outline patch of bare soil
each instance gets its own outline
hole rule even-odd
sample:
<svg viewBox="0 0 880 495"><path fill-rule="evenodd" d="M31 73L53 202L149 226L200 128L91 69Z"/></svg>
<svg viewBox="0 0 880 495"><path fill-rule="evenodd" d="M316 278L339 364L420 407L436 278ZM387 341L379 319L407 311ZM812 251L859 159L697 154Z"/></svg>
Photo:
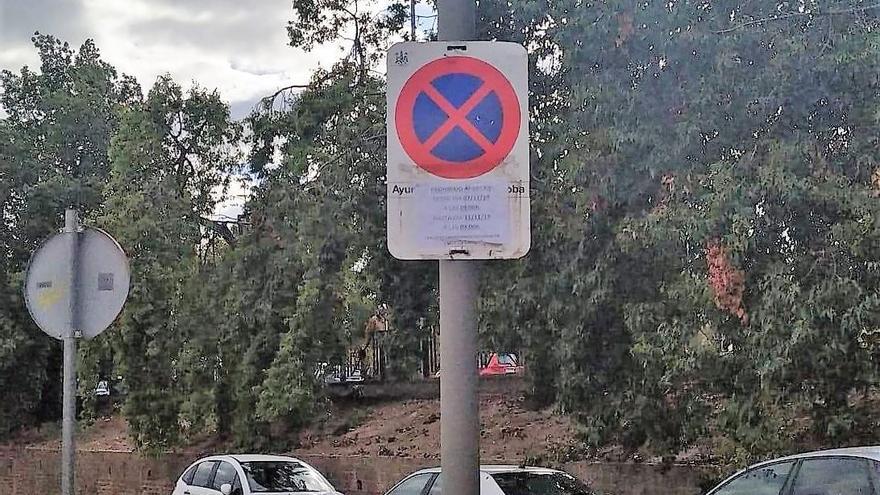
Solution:
<svg viewBox="0 0 880 495"><path fill-rule="evenodd" d="M116 451L129 452L134 450L134 445L129 435L128 423L119 416L100 418L93 424L77 434L76 444L77 450L90 451ZM9 443L15 446L61 450L60 426L52 424L37 428L26 430L22 432Z"/></svg>
<svg viewBox="0 0 880 495"><path fill-rule="evenodd" d="M318 424L299 433L296 454L314 454L338 456L391 456L440 460L440 400L407 400L366 405L356 402L335 406ZM480 401L481 425L481 457L485 462L528 463L570 460L578 451L575 429L570 419L556 414L551 409L531 410L523 406L522 400L511 396L483 395ZM77 434L77 449L92 451L134 451L134 443L130 437L127 423L120 415L100 419ZM48 424L43 427L23 431L11 441L12 445L60 450L60 427L56 424ZM182 451L203 453L226 450L221 440L209 435L200 441L186 447Z"/></svg>
<svg viewBox="0 0 880 495"><path fill-rule="evenodd" d="M321 428L306 430L300 434L300 448L295 451L299 454L318 454L344 456L389 456L440 459L440 405L438 400L411 400L403 402L379 404L368 408L362 407L355 412L339 411L335 414L349 414L348 420L329 421ZM501 397L482 397L480 402L481 428L481 458L485 461L517 463L538 459L557 459L570 453L576 444L574 427L569 419L555 414L550 410L533 411L524 408L520 400Z"/></svg>

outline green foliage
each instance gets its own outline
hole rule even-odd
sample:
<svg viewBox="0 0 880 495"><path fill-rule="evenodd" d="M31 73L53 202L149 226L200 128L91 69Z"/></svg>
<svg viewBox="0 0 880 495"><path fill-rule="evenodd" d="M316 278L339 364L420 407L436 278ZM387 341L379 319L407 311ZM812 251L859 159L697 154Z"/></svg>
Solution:
<svg viewBox="0 0 880 495"><path fill-rule="evenodd" d="M669 455L712 437L721 457L740 460L816 442L829 445L877 442L877 425L870 408L877 390L880 352L880 214L879 9L860 3L811 0L799 6L763 2L488 1L478 3L482 38L518 41L529 48L533 250L524 260L487 263L483 273L480 334L487 349L521 350L527 363L532 399L574 416L590 446L614 444ZM267 99L249 119L246 139L216 94L199 89L187 92L163 77L144 100L135 85L101 61L91 42L76 52L52 37L36 36L42 72L2 73L4 118L0 123L0 244L0 383L16 401L0 408L0 434L16 429L56 399L50 385L59 350L31 326L17 288L30 250L58 224L58 211L74 201L122 242L131 257L135 285L118 327L82 350L81 391L110 367L124 376L130 391L124 410L140 447L155 450L214 431L240 448L282 448L291 431L319 417L325 404L317 374L324 364L342 361L376 307L389 307L391 374L409 379L417 367L419 339L437 320L437 264L394 261L385 245L385 83L371 71L387 43L401 32L408 10L396 3L378 14L365 1L294 1L289 42L305 49L354 35L351 54L294 94L290 87ZM208 218L235 167L240 142L249 144L254 191L235 230Z"/></svg>
<svg viewBox="0 0 880 495"><path fill-rule="evenodd" d="M514 267L499 263L487 274L483 305L484 332L495 341L525 347L536 392L582 420L588 441L649 448L660 453L675 452L708 434L726 435L749 456L792 449L808 435L828 445L877 441L872 415L856 412L878 379L871 349L860 337L877 329L878 206L871 176L877 169L877 12L867 7L844 8L839 2L807 2L801 12L786 4L726 2L639 3L624 1L595 4L533 2L481 2L482 29L491 36L519 41L532 48L533 251ZM711 285L737 283L741 273L743 317L727 312L731 288ZM714 242L722 247L721 279L711 279L707 257ZM805 414L814 431L798 429Z"/></svg>
<svg viewBox="0 0 880 495"><path fill-rule="evenodd" d="M216 94L196 88L186 94L168 78L160 78L143 103L123 113L120 129L113 139L111 149L112 167L104 215L100 221L128 251L134 283L117 328L109 336L113 343L117 370L125 379L129 390L124 410L137 446L149 450L163 449L177 442L179 418L193 424L193 408L205 406L204 374L211 376L213 356L197 356L204 350L193 347L193 342L212 329L182 317L188 309L181 294L199 267L204 217L212 213L215 205L214 191L223 184L235 163L230 145L237 139L236 127L231 124L227 107Z"/></svg>
<svg viewBox="0 0 880 495"><path fill-rule="evenodd" d="M351 51L347 59L358 66L358 78L363 79L368 71L380 58L382 44L401 31L409 15L408 3L397 0L379 10L376 0L295 0L293 3L294 19L288 23L287 30L291 46L312 50L315 46L330 42L351 41Z"/></svg>
<svg viewBox="0 0 880 495"><path fill-rule="evenodd" d="M17 74L7 71L0 72L0 103L8 116L0 122L0 301L0 385L9 398L0 405L0 437L33 421L53 419L60 408L60 346L38 330L29 318L21 293L23 274L31 252L47 237L59 228L64 207L78 205L87 220L98 214L110 164L107 150L111 133L118 126L117 110L130 104L140 94L137 85L128 77L119 77L113 68L101 60L95 45L87 40L77 51L52 36L36 34L33 39L41 60L40 73L25 67ZM93 381L92 376L80 382Z"/></svg>
<svg viewBox="0 0 880 495"><path fill-rule="evenodd" d="M410 377L417 362L417 322L428 317L433 280L424 278L420 267L406 267L396 274L388 268L403 265L390 259L385 246L383 205L377 200L384 196L384 115L379 80L360 78L357 66L342 62L330 72L316 74L312 87L298 95L287 113L257 113L250 119L253 129L264 131L254 136L257 157L262 147L281 142L281 163L256 162L263 178L247 208L250 226L229 255L235 267L226 297L252 299L252 305L228 308L227 319L235 320L260 307L256 320L267 338L241 335L242 340L260 348L258 371L248 379L249 392L241 397L241 407L254 407L254 427L269 425L293 428L306 424L320 409L321 388L314 378L321 363L342 363L353 343L358 343L367 320L382 302L394 307L391 326L399 330L390 344L389 354L413 357L399 361L391 372ZM239 433L233 433L238 442L254 441ZM261 152L265 158L274 153ZM246 421L236 413L237 421Z"/></svg>

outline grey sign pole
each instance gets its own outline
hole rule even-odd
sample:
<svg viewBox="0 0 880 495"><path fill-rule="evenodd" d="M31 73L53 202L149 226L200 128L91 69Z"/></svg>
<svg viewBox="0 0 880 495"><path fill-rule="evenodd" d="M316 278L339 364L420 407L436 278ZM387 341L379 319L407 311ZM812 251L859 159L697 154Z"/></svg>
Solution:
<svg viewBox="0 0 880 495"><path fill-rule="evenodd" d="M70 255L69 261L70 267L70 284L69 311L70 317L68 330L63 337L63 407L62 430L62 478L61 483L62 495L74 495L75 489L75 450L76 400L76 340L78 336L79 306L78 300L79 290L78 270L79 256L79 226L77 210L68 209L65 213L65 225L64 232L68 234Z"/></svg>
<svg viewBox="0 0 880 495"><path fill-rule="evenodd" d="M480 428L477 380L477 338L475 312L475 302L478 295L478 284L479 262L440 260L440 353L441 375L440 379L441 407L441 464L444 493L467 495L479 495L479 448Z"/></svg>
<svg viewBox="0 0 880 495"><path fill-rule="evenodd" d="M441 447L441 465L444 492L457 495L479 495L479 447L480 429L477 381L477 330L475 310L478 293L479 261L441 260L439 264L440 279ZM438 37L440 41L472 41L475 37L475 0L438 0Z"/></svg>
<svg viewBox="0 0 880 495"><path fill-rule="evenodd" d="M65 213L64 231L48 239L33 254L29 263L24 286L25 301L31 315L38 327L48 335L63 342L63 369L61 495L75 495L75 477L76 379L77 340L94 338L109 327L123 308L130 286L130 272L126 255L117 242L105 232L94 228L84 228L80 225L77 211L69 208Z"/></svg>

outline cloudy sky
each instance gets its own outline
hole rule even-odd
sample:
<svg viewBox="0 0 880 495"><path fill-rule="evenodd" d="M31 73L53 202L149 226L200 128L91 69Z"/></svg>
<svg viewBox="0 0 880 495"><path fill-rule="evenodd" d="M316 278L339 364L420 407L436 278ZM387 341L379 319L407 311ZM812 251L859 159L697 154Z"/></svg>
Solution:
<svg viewBox="0 0 880 495"><path fill-rule="evenodd" d="M0 0L0 68L18 71L23 65L38 66L38 58L29 38L36 31L54 35L78 47L86 38L94 38L104 59L123 72L135 76L147 90L157 76L166 72L185 87L196 80L202 87L217 88L232 108L233 116L239 118L246 115L258 99L286 85L306 83L314 69L320 66L328 67L341 56L340 47L322 47L309 54L288 46L285 28L292 15L291 0Z"/></svg>
<svg viewBox="0 0 880 495"><path fill-rule="evenodd" d="M309 53L287 46L286 24L292 17L292 0L0 0L0 68L18 72L24 64L38 69L39 59L30 39L35 31L56 36L78 47L86 38L94 39L104 59L122 72L136 77L146 92L160 74L168 73L185 88L196 82L205 88L217 88L230 106L234 118L242 118L248 114L259 99L287 85L307 83L312 72L319 67L329 67L343 55L339 46L326 46ZM233 178L231 187L216 213L222 217L236 217L248 195L248 184L240 178Z"/></svg>
<svg viewBox="0 0 880 495"><path fill-rule="evenodd" d="M336 45L320 47L309 53L288 46L286 26L293 16L292 0L0 0L0 68L18 72L24 64L36 69L40 66L38 56L30 40L35 31L56 36L77 48L88 38L94 39L104 59L123 73L136 77L146 92L160 74L168 73L185 88L197 82L202 87L219 90L225 101L230 104L233 118L239 119L248 115L258 100L284 86L307 83L314 70L320 67L329 67L344 55L342 47ZM235 217L248 194L247 184L236 177L226 200L218 208L217 215ZM419 14L432 14L431 8L423 3L418 6ZM432 20L429 16L420 21L424 29L430 28Z"/></svg>

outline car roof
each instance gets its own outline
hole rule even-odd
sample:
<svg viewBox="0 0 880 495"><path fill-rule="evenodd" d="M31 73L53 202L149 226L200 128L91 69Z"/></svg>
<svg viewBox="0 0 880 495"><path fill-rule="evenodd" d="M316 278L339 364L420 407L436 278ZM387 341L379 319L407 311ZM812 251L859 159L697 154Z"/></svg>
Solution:
<svg viewBox="0 0 880 495"><path fill-rule="evenodd" d="M291 461L306 464L299 459L288 456L253 454L230 454L231 457L241 462L278 461Z"/></svg>
<svg viewBox="0 0 880 495"><path fill-rule="evenodd" d="M775 463L780 462L810 458L834 456L843 457L860 457L880 461L880 446L866 446L864 447L856 447L833 449L801 453L783 457L777 458L752 465L750 468L753 468Z"/></svg>
<svg viewBox="0 0 880 495"><path fill-rule="evenodd" d="M261 461L270 462L298 462L303 464L307 463L293 457L276 455L252 454L215 454L217 455L207 456L198 460L202 461L207 460L233 459L239 462L257 462Z"/></svg>
<svg viewBox="0 0 880 495"><path fill-rule="evenodd" d="M725 479L709 492L710 494L714 493L733 479L750 470L782 462L823 457L854 457L870 459L876 461L880 461L880 446L867 446L863 447L856 447L833 449L801 453L772 459L757 463L740 470Z"/></svg>
<svg viewBox="0 0 880 495"><path fill-rule="evenodd" d="M482 473L489 474L516 473L526 473L545 474L556 473L560 471L547 468L535 467L526 467L514 465L481 465L479 469ZM413 475L427 473L435 474L441 472L441 467L433 467L420 470L413 473Z"/></svg>

